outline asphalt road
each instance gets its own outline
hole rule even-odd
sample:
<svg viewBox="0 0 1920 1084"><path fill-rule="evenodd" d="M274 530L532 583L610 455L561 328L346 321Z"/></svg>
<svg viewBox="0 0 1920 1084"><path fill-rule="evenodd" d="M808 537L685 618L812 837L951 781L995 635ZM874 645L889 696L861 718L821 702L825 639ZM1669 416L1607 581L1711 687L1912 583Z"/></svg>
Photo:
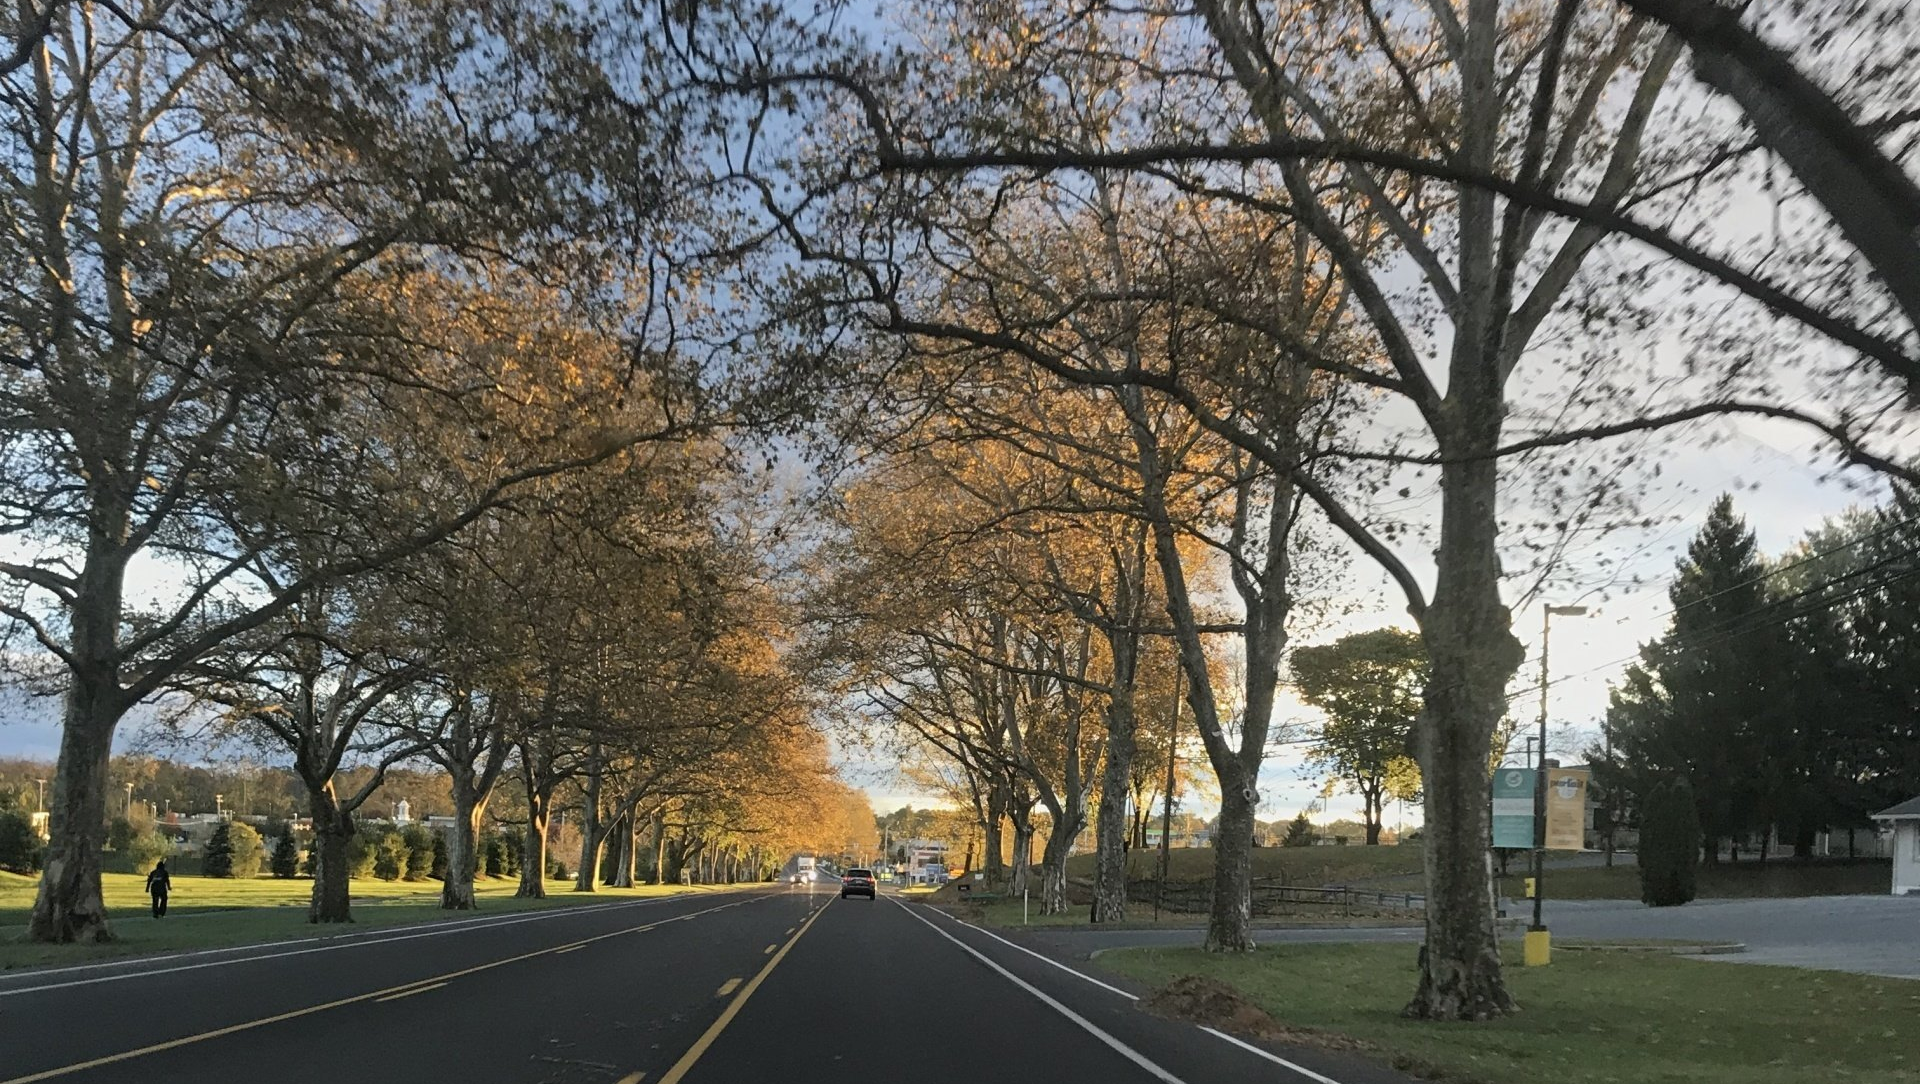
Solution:
<svg viewBox="0 0 1920 1084"><path fill-rule="evenodd" d="M482 919L472 924L77 969L0 976L0 1084L59 1079L76 1084L271 1080L277 1084L415 1080L598 1084L722 1084L766 1080L800 1084L903 1075L919 1084L970 1084L1024 1066L1059 1084L1199 1084L1227 1080L1257 1084L1399 1084L1405 1078L1341 1056L1274 1048L1262 1051L1137 1009L1134 994L930 910L891 898L840 900L830 886L730 892Z"/></svg>

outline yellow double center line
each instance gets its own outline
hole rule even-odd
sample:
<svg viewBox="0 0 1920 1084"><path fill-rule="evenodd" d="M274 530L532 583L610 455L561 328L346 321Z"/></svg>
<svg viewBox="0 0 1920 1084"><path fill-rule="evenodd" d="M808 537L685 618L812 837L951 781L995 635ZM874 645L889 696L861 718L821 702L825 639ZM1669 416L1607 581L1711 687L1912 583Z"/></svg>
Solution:
<svg viewBox="0 0 1920 1084"><path fill-rule="evenodd" d="M778 949L759 972L744 986L713 1023L675 1064L660 1078L657 1084L678 1084L737 1015L747 1001L832 901L830 897L828 903L815 910Z"/></svg>
<svg viewBox="0 0 1920 1084"><path fill-rule="evenodd" d="M0 1084L32 1084L185 1046L361 1002L384 1000L443 986L454 979L542 956L570 951L594 943L634 933L645 932L671 923L688 920L764 898L757 896L694 912L597 935L567 944L520 954L442 974L151 1045L6 1080Z"/></svg>

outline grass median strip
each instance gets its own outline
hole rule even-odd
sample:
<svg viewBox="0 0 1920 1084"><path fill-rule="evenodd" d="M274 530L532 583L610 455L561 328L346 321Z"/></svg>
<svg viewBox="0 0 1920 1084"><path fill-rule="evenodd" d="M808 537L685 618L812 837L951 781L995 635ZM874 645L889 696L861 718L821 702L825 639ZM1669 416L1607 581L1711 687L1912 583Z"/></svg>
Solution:
<svg viewBox="0 0 1920 1084"><path fill-rule="evenodd" d="M1192 974L1225 982L1270 1014L1283 1032L1269 1038L1332 1046L1356 1046L1397 1067L1441 1080L1498 1084L1660 1082L1699 1084L1798 1084L1811 1080L1845 1079L1856 1084L1908 1084L1920 1078L1920 1054L1910 1041L1920 1030L1920 982L1766 966L1709 962L1648 953L1582 953L1557 956L1550 968L1507 968L1508 981L1522 1012L1505 1019L1479 1024L1430 1024L1398 1016L1416 983L1414 946L1390 944L1269 945L1243 957L1208 954L1195 949L1124 949L1101 954L1100 965L1156 987Z"/></svg>

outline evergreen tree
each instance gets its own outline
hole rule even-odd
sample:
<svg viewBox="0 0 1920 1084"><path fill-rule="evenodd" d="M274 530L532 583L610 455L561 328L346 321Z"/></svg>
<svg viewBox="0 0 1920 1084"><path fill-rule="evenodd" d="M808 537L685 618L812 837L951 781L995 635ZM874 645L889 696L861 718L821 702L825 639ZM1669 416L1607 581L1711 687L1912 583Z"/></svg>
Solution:
<svg viewBox="0 0 1920 1084"><path fill-rule="evenodd" d="M0 810L0 870L21 874L32 874L39 869L42 853L42 844L32 827L30 818L27 814L10 809Z"/></svg>
<svg viewBox="0 0 1920 1084"><path fill-rule="evenodd" d="M505 874L506 849L498 835L488 835L484 847L484 874L489 877L499 877Z"/></svg>
<svg viewBox="0 0 1920 1084"><path fill-rule="evenodd" d="M1868 814L1920 793L1920 492L1902 486L1877 517L1861 550L1872 588L1849 613L1848 628L1861 672L1863 729L1862 742L1868 752L1856 808Z"/></svg>
<svg viewBox="0 0 1920 1084"><path fill-rule="evenodd" d="M1312 845L1314 836L1313 826L1304 810L1295 817L1289 824L1281 845L1285 847L1302 847Z"/></svg>
<svg viewBox="0 0 1920 1084"><path fill-rule="evenodd" d="M230 823L222 823L214 830L205 847L203 854L203 872L207 877L226 878L233 876L233 849Z"/></svg>
<svg viewBox="0 0 1920 1084"><path fill-rule="evenodd" d="M373 846L373 876L381 880L396 881L402 876L406 867L408 850L405 842L399 833L389 831L381 835Z"/></svg>
<svg viewBox="0 0 1920 1084"><path fill-rule="evenodd" d="M432 850L429 876L433 879L445 881L448 873L448 851L444 833L434 831L431 846Z"/></svg>
<svg viewBox="0 0 1920 1084"><path fill-rule="evenodd" d="M1711 862L1716 858L1718 841L1769 828L1786 814L1794 791L1787 773L1793 758L1792 650L1780 609L1769 604L1767 571L1752 534L1724 494L1714 502L1705 524L1691 544L1668 595L1674 609L1668 633L1641 649L1642 662L1630 669L1611 697L1606 726L1617 760L1627 771L1606 773L1608 785L1622 785L1643 803L1654 783L1673 776L1688 782Z"/></svg>
<svg viewBox="0 0 1920 1084"><path fill-rule="evenodd" d="M1643 813L1638 857L1643 903L1658 907L1682 905L1692 900L1696 893L1696 869L1700 853L1701 831L1696 812L1696 801L1684 780L1676 779L1655 784L1648 793Z"/></svg>
<svg viewBox="0 0 1920 1084"><path fill-rule="evenodd" d="M278 835L269 864L270 873L277 879L290 879L296 875L299 865L299 848L296 843L290 824Z"/></svg>
<svg viewBox="0 0 1920 1084"><path fill-rule="evenodd" d="M409 881L421 881L429 877L436 858L436 843L437 835L423 825L415 823L407 826L401 834L406 850L403 877Z"/></svg>

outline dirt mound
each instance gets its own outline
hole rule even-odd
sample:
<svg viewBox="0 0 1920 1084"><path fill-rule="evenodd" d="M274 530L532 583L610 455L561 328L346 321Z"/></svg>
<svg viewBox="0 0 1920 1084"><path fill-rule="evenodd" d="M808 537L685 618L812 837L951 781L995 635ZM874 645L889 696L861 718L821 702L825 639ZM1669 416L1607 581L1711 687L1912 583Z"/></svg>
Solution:
<svg viewBox="0 0 1920 1084"><path fill-rule="evenodd" d="M1195 975L1176 978L1142 1002L1142 1007L1159 1015L1215 1027L1243 1034L1266 1036L1285 1030L1271 1016L1237 990L1218 980Z"/></svg>
<svg viewBox="0 0 1920 1084"><path fill-rule="evenodd" d="M1358 1049L1362 1045L1347 1037L1288 1027L1282 1024L1239 991L1216 979L1188 974L1175 979L1139 1003L1142 1009L1167 1018L1208 1026L1246 1037L1328 1049Z"/></svg>

